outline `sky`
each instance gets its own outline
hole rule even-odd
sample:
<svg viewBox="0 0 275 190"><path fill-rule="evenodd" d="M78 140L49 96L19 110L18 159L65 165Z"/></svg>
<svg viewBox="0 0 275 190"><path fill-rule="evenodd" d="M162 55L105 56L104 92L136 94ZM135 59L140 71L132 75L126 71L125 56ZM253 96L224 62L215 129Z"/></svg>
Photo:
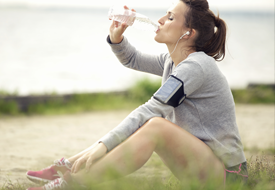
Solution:
<svg viewBox="0 0 275 190"><path fill-rule="evenodd" d="M168 8L174 0L0 0L0 6L7 5L15 5L40 6L62 6L85 7L109 7L115 4L125 4L130 7L137 8ZM239 10L251 10L255 11L260 10L274 11L274 0L208 0L211 9L216 9Z"/></svg>

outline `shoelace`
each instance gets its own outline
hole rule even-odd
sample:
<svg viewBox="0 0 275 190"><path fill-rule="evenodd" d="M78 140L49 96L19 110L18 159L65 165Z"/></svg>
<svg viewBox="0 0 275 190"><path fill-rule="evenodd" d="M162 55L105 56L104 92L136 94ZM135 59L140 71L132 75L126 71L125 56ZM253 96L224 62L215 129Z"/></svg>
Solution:
<svg viewBox="0 0 275 190"><path fill-rule="evenodd" d="M68 183L64 180L64 176L62 172L58 171L57 172L59 177L61 177L52 181L47 184L44 185L44 189L47 190L51 190L60 189L64 188L67 184Z"/></svg>
<svg viewBox="0 0 275 190"><path fill-rule="evenodd" d="M71 169L72 166L70 162L68 160L66 163L66 160L64 158L60 160L55 160L54 163L54 165L59 166L65 166L69 169Z"/></svg>
<svg viewBox="0 0 275 190"><path fill-rule="evenodd" d="M58 166L62 166L66 165L66 163L62 161L65 159L60 159L62 160L56 160L54 161L54 165Z"/></svg>

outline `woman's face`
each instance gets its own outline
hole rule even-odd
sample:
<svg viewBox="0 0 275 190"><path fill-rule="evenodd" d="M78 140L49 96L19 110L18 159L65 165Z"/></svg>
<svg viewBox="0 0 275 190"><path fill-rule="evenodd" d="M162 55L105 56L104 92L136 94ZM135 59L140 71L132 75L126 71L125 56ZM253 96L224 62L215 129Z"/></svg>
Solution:
<svg viewBox="0 0 275 190"><path fill-rule="evenodd" d="M184 26L185 20L184 16L186 11L187 11L187 6L181 1L178 2L168 9L168 10L166 15L160 18L158 22L160 23L159 29L156 33L155 40L160 43L164 43L168 45L171 44L175 44L180 37L186 32L187 32L187 28Z"/></svg>

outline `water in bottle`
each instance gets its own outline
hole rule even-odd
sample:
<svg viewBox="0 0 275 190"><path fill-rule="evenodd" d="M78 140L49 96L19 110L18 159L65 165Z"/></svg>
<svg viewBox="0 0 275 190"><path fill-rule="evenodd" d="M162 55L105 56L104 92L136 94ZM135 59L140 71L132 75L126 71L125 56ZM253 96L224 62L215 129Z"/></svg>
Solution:
<svg viewBox="0 0 275 190"><path fill-rule="evenodd" d="M109 11L108 15L109 19L111 19L117 21L121 23L125 22L127 25L132 26L138 29L145 30L150 30L156 32L158 29L158 25L152 21L147 17L144 15L134 12L130 10L124 9L123 6L112 6Z"/></svg>

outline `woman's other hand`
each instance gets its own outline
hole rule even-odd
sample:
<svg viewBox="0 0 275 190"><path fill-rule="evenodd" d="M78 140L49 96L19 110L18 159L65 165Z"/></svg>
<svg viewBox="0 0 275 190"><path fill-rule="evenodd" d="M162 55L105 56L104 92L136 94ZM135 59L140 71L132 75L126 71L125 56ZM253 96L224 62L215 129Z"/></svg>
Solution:
<svg viewBox="0 0 275 190"><path fill-rule="evenodd" d="M92 149L90 150L85 154L76 160L73 165L71 171L73 173L77 173L82 167L85 163L85 170L88 171L94 162L105 155L107 151L107 147L102 143L100 143Z"/></svg>
<svg viewBox="0 0 275 190"><path fill-rule="evenodd" d="M117 44L115 43L120 43L123 39L123 34L127 28L129 26L125 23L121 23L113 20L111 25L110 28L110 39L112 43ZM130 10L129 9L127 6L124 6L124 9ZM131 9L131 11L136 12L134 9Z"/></svg>

